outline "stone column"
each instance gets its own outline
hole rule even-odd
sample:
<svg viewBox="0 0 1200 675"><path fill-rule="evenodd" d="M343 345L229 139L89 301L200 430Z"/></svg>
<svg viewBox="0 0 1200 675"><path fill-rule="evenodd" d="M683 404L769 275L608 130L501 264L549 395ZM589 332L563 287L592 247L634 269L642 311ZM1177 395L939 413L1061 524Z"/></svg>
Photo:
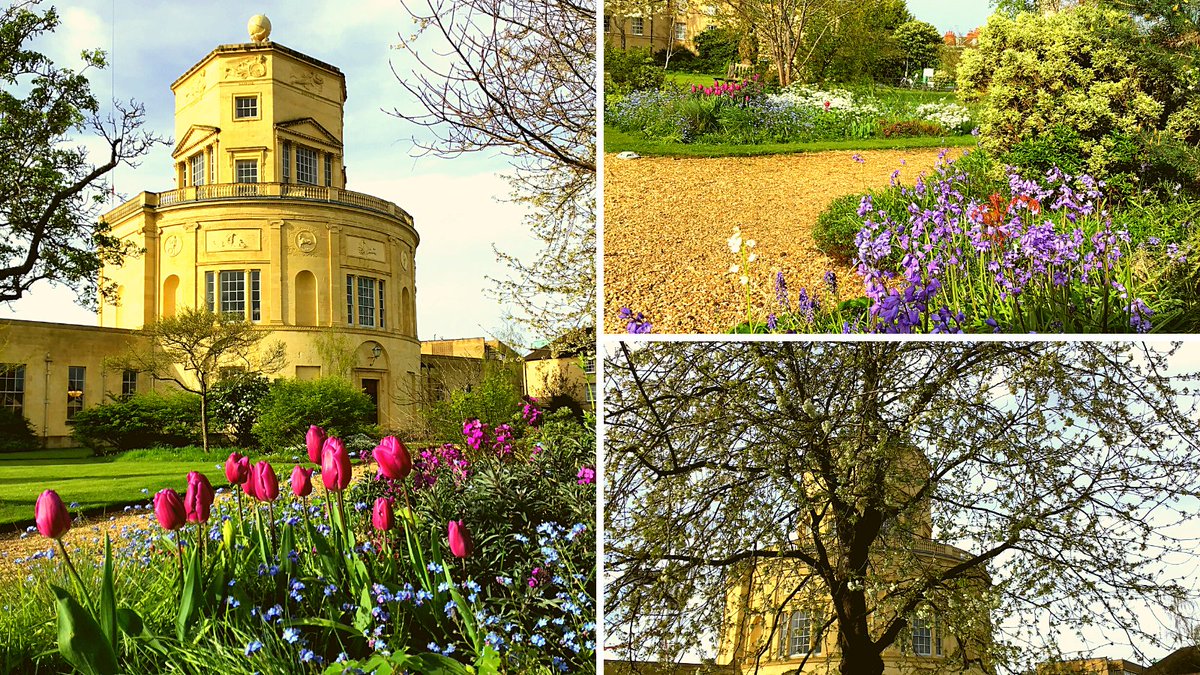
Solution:
<svg viewBox="0 0 1200 675"><path fill-rule="evenodd" d="M281 220L269 221L267 243L269 260L268 269L261 282L262 297L267 304L267 310L263 316L264 322L276 325L285 323L288 313L287 309L290 305L287 295L291 285L287 277L286 253L282 233L285 222Z"/></svg>

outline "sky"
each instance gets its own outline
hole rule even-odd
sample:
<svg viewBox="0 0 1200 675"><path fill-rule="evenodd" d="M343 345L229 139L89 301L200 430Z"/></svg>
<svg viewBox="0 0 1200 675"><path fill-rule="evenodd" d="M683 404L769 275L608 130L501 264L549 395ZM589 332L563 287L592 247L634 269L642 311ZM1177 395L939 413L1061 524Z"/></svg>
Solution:
<svg viewBox="0 0 1200 675"><path fill-rule="evenodd" d="M988 16L992 13L990 0L907 0L907 5L911 14L917 19L930 23L937 27L941 33L952 30L959 34L964 34L985 24Z"/></svg>
<svg viewBox="0 0 1200 675"><path fill-rule="evenodd" d="M486 279L507 276L507 269L496 260L493 245L528 259L538 248L522 222L525 212L521 206L505 201L511 191L503 176L508 170L507 159L495 152L468 154L450 160L419 155L412 138L430 133L383 111L392 109L419 110L393 74L410 75L415 61L409 53L392 48L401 34L409 38L416 28L399 1L369 0L353 3L263 0L253 3L216 0L198 6L185 3L134 3L129 0L88 0L53 3L60 13L61 26L32 45L63 67L79 68L81 50L99 48L109 53L110 68L89 73L94 94L103 102L111 100L114 86L117 100L135 99L145 104L148 129L170 138L173 132L174 103L170 84L218 45L249 42L246 23L253 14L266 14L272 23L271 40L336 66L345 74L348 93L345 109L345 154L349 189L390 200L410 212L421 240L416 253L418 336L423 339L510 334L500 304L484 292L493 285ZM95 325L95 315L76 304L74 291L41 283L24 299L0 308L0 317ZM134 169L122 166L113 173L117 194L129 199L141 192L175 189L170 146L159 146ZM424 7L423 0L411 0L418 11Z"/></svg>

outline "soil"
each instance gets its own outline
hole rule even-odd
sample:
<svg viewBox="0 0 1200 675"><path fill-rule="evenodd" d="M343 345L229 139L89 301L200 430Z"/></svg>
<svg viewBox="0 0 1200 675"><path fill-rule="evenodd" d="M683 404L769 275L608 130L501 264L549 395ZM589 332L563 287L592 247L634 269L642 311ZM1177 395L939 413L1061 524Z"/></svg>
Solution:
<svg viewBox="0 0 1200 675"><path fill-rule="evenodd" d="M749 266L752 312L760 320L776 305L774 278L782 270L793 298L800 287L821 288L824 272L834 270L843 289L854 286L857 278L847 265L839 265L816 249L811 231L819 214L837 197L888 185L893 171L900 169L899 181L910 185L920 173L931 173L940 155L938 148L878 151L839 151L744 158L643 158L622 161L613 154L605 155L603 258L605 331L613 334L626 333L626 323L617 316L623 306L645 314L655 333L725 333L747 317L746 289L729 267L740 262L726 244L736 224L745 240L754 240L757 260ZM858 153L866 162L859 165L852 157Z"/></svg>

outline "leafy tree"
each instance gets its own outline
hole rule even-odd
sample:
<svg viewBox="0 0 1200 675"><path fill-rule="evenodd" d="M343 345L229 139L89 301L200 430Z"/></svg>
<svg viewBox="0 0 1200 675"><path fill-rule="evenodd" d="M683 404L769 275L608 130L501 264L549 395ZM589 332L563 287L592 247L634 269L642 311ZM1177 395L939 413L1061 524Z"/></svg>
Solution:
<svg viewBox="0 0 1200 675"><path fill-rule="evenodd" d="M667 659L721 631L728 601L750 573L780 581L779 595L756 608L761 635L749 648L764 649L789 592L820 595L826 621L813 629L837 646L830 652L844 674L882 673L882 652L901 646L916 614L933 611L947 633L974 643L970 651L946 655L945 668L996 667L1023 673L1054 652L1056 637L1092 625L1153 644L1158 640L1135 616L1138 605L1168 606L1185 591L1172 570L1193 568L1198 556L1193 543L1174 525L1193 517L1200 490L1200 426L1195 393L1200 373L1172 374L1179 346L1161 349L1145 343L728 342L621 345L606 367L606 521L608 647L625 643L634 659L666 641ZM919 551L946 551L935 565ZM1048 617L1057 631L1038 631Z"/></svg>
<svg viewBox="0 0 1200 675"><path fill-rule="evenodd" d="M903 58L894 36L896 29L913 18L903 0L864 0L853 7L838 23L835 30L826 39L816 46L809 70L813 80L844 82L898 80L903 66Z"/></svg>
<svg viewBox="0 0 1200 675"><path fill-rule="evenodd" d="M939 49L944 43L941 35L935 26L926 22L913 20L900 25L895 32L895 39L904 55L905 61L905 77L912 71L920 70L937 64Z"/></svg>
<svg viewBox="0 0 1200 675"><path fill-rule="evenodd" d="M94 307L98 297L111 296L116 286L99 275L105 264L119 266L124 256L136 254L138 248L111 235L108 226L98 220L105 188L103 177L121 163L132 165L162 139L143 130L144 108L139 103L114 104L111 116L102 117L85 75L88 69L105 67L105 54L98 50L82 52L83 69L79 72L57 67L46 57L26 45L59 26L59 16L53 8L39 13L37 0L18 0L0 11L0 302L21 299L35 282L46 280L71 286L81 301ZM89 131L106 142L107 156L101 165L91 164L86 148L74 145L74 135Z"/></svg>
<svg viewBox="0 0 1200 675"><path fill-rule="evenodd" d="M434 140L417 144L428 152L447 157L496 148L507 154L516 173L511 177L515 199L529 206L528 228L543 247L536 259L525 261L497 250L498 257L510 267L514 276L500 281L496 292L534 332L553 336L566 328L593 323L595 292L595 218L596 56L594 3L565 0L426 0L425 10L415 10L415 2L406 5L418 27L415 35L399 43L417 62L411 77L399 77L400 84L413 96L422 111L413 114L396 109L392 114L433 131Z"/></svg>
<svg viewBox="0 0 1200 675"><path fill-rule="evenodd" d="M213 385L210 392L212 418L224 425L232 432L234 441L239 447L250 447L254 442L252 429L260 413L260 405L268 393L270 384L267 378L260 373L238 371L222 378Z"/></svg>
<svg viewBox="0 0 1200 675"><path fill-rule="evenodd" d="M260 404L260 415L253 428L253 433L263 447L272 452L303 445L306 433L310 425L321 426L329 436L338 436L351 445L351 436L375 432L373 424L376 413L375 405L365 392L340 378L328 377L309 381L282 379L273 382L267 395Z"/></svg>
<svg viewBox="0 0 1200 675"><path fill-rule="evenodd" d="M237 315L215 313L207 309L187 307L176 316L162 318L144 326L139 336L150 346L132 345L125 355L109 360L113 367L150 373L155 379L171 381L184 390L200 396L200 423L203 448L208 450L208 428L211 388L220 376L223 369L236 372L268 374L279 371L286 363L285 347L281 341L263 344L268 334Z"/></svg>

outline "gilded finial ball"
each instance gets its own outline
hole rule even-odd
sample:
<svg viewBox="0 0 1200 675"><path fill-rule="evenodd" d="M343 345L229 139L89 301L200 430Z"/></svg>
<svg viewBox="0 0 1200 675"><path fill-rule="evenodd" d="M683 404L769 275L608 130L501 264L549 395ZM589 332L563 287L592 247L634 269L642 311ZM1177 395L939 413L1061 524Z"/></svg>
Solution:
<svg viewBox="0 0 1200 675"><path fill-rule="evenodd" d="M248 21L247 28L251 39L255 42L266 42L270 35L271 29L271 23L267 16L261 14L252 16Z"/></svg>

